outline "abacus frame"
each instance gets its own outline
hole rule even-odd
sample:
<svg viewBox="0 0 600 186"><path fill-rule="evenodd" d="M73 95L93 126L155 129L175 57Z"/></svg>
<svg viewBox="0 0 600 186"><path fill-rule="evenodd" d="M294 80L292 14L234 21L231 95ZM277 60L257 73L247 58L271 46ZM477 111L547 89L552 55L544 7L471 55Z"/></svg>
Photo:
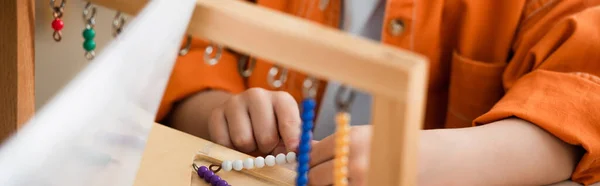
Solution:
<svg viewBox="0 0 600 186"><path fill-rule="evenodd" d="M416 184L418 135L423 122L426 94L428 63L426 58L417 54L349 35L339 31L275 11L253 5L245 2L234 0L198 0L187 32L196 37L207 39L239 51L264 58L284 67L297 70L321 79L334 80L360 90L373 94L372 119L373 131L368 178L368 185L400 185L407 186ZM137 14L149 0L91 0L92 3L133 15Z"/></svg>

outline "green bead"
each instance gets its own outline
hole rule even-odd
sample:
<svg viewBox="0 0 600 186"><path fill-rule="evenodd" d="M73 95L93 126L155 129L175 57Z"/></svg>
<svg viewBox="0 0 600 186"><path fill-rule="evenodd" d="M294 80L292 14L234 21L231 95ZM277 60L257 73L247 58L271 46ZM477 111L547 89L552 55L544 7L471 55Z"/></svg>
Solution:
<svg viewBox="0 0 600 186"><path fill-rule="evenodd" d="M91 51L95 49L96 48L96 44L94 40L85 40L83 44L83 48L87 51Z"/></svg>
<svg viewBox="0 0 600 186"><path fill-rule="evenodd" d="M94 30L90 28L86 28L83 32L83 34L82 34L85 39L88 40L94 39L95 35L96 34Z"/></svg>

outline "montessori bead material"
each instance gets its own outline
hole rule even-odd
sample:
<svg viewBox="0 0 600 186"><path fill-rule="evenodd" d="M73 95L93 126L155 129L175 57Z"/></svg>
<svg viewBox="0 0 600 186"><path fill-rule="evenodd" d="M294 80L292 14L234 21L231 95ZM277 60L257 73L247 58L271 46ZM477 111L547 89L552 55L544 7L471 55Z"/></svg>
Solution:
<svg viewBox="0 0 600 186"><path fill-rule="evenodd" d="M336 115L336 129L335 136L336 144L335 148L334 171L334 179L333 177L334 186L344 186L348 185L348 181L347 177L348 170L347 166L348 162L349 146L349 141L350 135L349 137L350 127L350 114L346 112L341 112Z"/></svg>
<svg viewBox="0 0 600 186"><path fill-rule="evenodd" d="M206 182L211 184L211 186L229 186L229 184L219 176L217 175L208 168L206 166L202 166L197 169L198 176L206 181Z"/></svg>
<svg viewBox="0 0 600 186"><path fill-rule="evenodd" d="M286 155L282 154L278 154L275 158L276 162L278 165L282 165L286 163Z"/></svg>
<svg viewBox="0 0 600 186"><path fill-rule="evenodd" d="M301 131L300 141L298 149L298 156L297 160L298 162L296 184L298 186L306 186L308 182L308 174L309 168L310 156L312 137L312 130L313 128L315 115L314 110L316 106L316 101L311 98L307 98L302 101L302 107L301 118L302 122Z"/></svg>
<svg viewBox="0 0 600 186"><path fill-rule="evenodd" d="M282 165L288 163L295 163L297 159L295 152L290 152L286 154L282 153L275 156L269 155L264 158L263 157L249 158L242 160L224 160L221 164L221 170L226 171L231 171L233 170L240 171L244 169L250 169L267 167L271 167L277 165Z"/></svg>
<svg viewBox="0 0 600 186"><path fill-rule="evenodd" d="M254 167L254 159L252 158L247 158L247 159L243 161L243 167L246 169L253 169Z"/></svg>
<svg viewBox="0 0 600 186"><path fill-rule="evenodd" d="M90 51L94 50L96 48L96 44L94 40L85 40L83 44L83 48L87 51L89 52Z"/></svg>
<svg viewBox="0 0 600 186"><path fill-rule="evenodd" d="M64 22L59 18L55 18L52 22L51 24L53 29L56 31L59 31L63 29L64 27Z"/></svg>
<svg viewBox="0 0 600 186"><path fill-rule="evenodd" d="M237 160L233 161L233 168L234 170L239 171L243 169L243 161L241 160Z"/></svg>
<svg viewBox="0 0 600 186"><path fill-rule="evenodd" d="M94 30L90 28L86 28L82 33L82 37L83 36L85 40L90 40L94 39L96 34Z"/></svg>
<svg viewBox="0 0 600 186"><path fill-rule="evenodd" d="M292 163L296 162L296 153L294 152L290 152L286 155L286 159L287 163Z"/></svg>
<svg viewBox="0 0 600 186"><path fill-rule="evenodd" d="M269 155L265 157L265 164L268 166L274 166L276 163L275 157L273 155Z"/></svg>
<svg viewBox="0 0 600 186"><path fill-rule="evenodd" d="M256 157L254 161L256 169L257 168L263 168L265 165L265 159L262 157Z"/></svg>
<svg viewBox="0 0 600 186"><path fill-rule="evenodd" d="M221 165L222 170L226 171L230 171L234 168L231 166L233 166L231 161L223 161Z"/></svg>

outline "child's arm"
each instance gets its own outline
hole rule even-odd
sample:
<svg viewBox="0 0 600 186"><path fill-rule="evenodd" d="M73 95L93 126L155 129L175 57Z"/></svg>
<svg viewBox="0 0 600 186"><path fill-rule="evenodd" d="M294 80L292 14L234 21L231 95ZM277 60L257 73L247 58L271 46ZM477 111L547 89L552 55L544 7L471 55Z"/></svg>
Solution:
<svg viewBox="0 0 600 186"><path fill-rule="evenodd" d="M514 118L502 120L482 126L460 129L447 129L423 131L421 139L419 181L424 185L545 185L569 179L583 151L577 146L569 145L540 128L526 121Z"/></svg>
<svg viewBox="0 0 600 186"><path fill-rule="evenodd" d="M506 119L483 126L460 129L425 130L421 132L419 163L419 185L545 185L565 180L569 178L581 154L578 147L567 144L531 123L518 119ZM368 167L368 160L371 132L371 126L353 127L351 134L351 145L349 161L349 174L352 185L366 185L365 178ZM315 185L331 185L335 141L333 135L314 145L311 155L311 171L309 175L311 183Z"/></svg>

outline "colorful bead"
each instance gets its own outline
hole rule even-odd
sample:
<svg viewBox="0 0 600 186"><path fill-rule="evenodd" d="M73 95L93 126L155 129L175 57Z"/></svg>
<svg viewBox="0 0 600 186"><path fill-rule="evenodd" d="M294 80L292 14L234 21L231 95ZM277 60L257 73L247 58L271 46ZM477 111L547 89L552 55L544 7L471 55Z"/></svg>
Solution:
<svg viewBox="0 0 600 186"><path fill-rule="evenodd" d="M308 181L308 176L310 157L313 124L315 116L314 110L316 106L316 102L313 98L308 98L302 101L302 111L301 115L302 125L301 127L302 131L300 138L300 143L298 149L298 165L297 169L298 173L296 181L296 186L303 186L307 185Z"/></svg>
<svg viewBox="0 0 600 186"><path fill-rule="evenodd" d="M204 173L204 180L206 181L210 181L210 179L214 176L215 176L214 172L210 171L208 171Z"/></svg>
<svg viewBox="0 0 600 186"><path fill-rule="evenodd" d="M59 31L63 29L64 27L64 22L59 18L55 18L52 22L51 24L53 29L56 31Z"/></svg>
<svg viewBox="0 0 600 186"><path fill-rule="evenodd" d="M213 175L209 181L211 184L212 185L217 185L218 182L222 180L221 179L219 176L215 175L214 176Z"/></svg>
<svg viewBox="0 0 600 186"><path fill-rule="evenodd" d="M94 30L90 28L85 28L82 34L82 36L83 36L85 40L91 40L95 38L95 34L96 34Z"/></svg>
<svg viewBox="0 0 600 186"><path fill-rule="evenodd" d="M83 48L87 51L90 52L88 51L92 51L96 48L96 44L94 40L85 40L83 44Z"/></svg>
<svg viewBox="0 0 600 186"><path fill-rule="evenodd" d="M211 184L213 186L229 186L229 184L219 176L217 175L208 168L205 166L201 166L196 170L197 172L199 177L203 179L207 182Z"/></svg>
<svg viewBox="0 0 600 186"><path fill-rule="evenodd" d="M344 186L348 185L348 181L347 177L348 167L347 169L348 159L350 138L349 134L350 130L350 114L343 112L339 112L336 117L336 122L337 126L335 136L336 144L335 148L334 171L334 186Z"/></svg>
<svg viewBox="0 0 600 186"><path fill-rule="evenodd" d="M218 186L228 186L229 185L225 180L221 180L215 185Z"/></svg>
<svg viewBox="0 0 600 186"><path fill-rule="evenodd" d="M202 178L204 178L206 172L209 172L209 169L207 167L203 166L199 167L201 168L198 168L197 172L199 177Z"/></svg>

